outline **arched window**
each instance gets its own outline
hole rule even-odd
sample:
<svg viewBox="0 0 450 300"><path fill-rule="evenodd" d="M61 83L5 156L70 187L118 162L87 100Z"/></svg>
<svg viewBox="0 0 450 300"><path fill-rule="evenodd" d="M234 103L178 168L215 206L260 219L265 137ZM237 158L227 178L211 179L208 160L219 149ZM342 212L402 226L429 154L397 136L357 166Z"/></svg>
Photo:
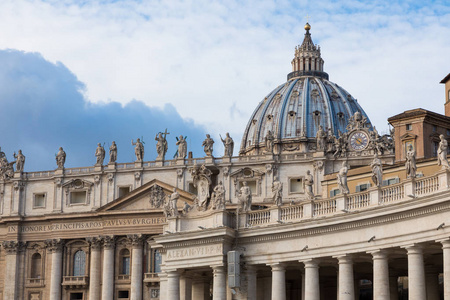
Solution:
<svg viewBox="0 0 450 300"><path fill-rule="evenodd" d="M33 278L41 278L42 274L41 275L42 267L42 258L40 254L38 253L36 253L32 255L31 260L31 272L30 277Z"/></svg>
<svg viewBox="0 0 450 300"><path fill-rule="evenodd" d="M129 250L125 248L120 253L120 269L119 271L121 275L129 275L130 273L130 252Z"/></svg>
<svg viewBox="0 0 450 300"><path fill-rule="evenodd" d="M160 273L161 271L162 256L160 252L156 249L154 252L154 273Z"/></svg>
<svg viewBox="0 0 450 300"><path fill-rule="evenodd" d="M84 276L85 274L86 259L86 255L84 251L80 250L74 254L74 259L73 276Z"/></svg>

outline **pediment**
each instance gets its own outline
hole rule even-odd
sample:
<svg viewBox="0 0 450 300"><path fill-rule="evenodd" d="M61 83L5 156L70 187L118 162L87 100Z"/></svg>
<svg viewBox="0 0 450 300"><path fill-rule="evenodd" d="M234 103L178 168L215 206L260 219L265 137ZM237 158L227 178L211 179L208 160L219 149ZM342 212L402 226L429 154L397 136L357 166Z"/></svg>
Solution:
<svg viewBox="0 0 450 300"><path fill-rule="evenodd" d="M417 135L411 133L407 133L403 135L399 138L402 140L409 139L416 139L417 137Z"/></svg>
<svg viewBox="0 0 450 300"><path fill-rule="evenodd" d="M152 210L163 211L164 202L168 196L172 194L175 187L171 185L155 179L132 191L128 194L113 201L101 207L97 210L98 212L111 211L143 211ZM177 206L178 206L181 210L185 202L193 206L195 195L177 188L176 189L180 196Z"/></svg>
<svg viewBox="0 0 450 300"><path fill-rule="evenodd" d="M230 174L231 177L237 177L248 178L261 177L266 173L257 169L254 169L247 167L244 168L241 168L235 171Z"/></svg>

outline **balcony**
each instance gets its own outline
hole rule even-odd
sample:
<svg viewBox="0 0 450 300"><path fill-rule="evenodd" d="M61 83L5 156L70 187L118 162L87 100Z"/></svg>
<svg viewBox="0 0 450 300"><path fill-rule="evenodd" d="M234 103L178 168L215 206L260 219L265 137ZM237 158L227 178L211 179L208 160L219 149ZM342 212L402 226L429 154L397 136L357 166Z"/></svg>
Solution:
<svg viewBox="0 0 450 300"><path fill-rule="evenodd" d="M116 276L116 283L127 284L131 283L131 276L128 274L121 274Z"/></svg>
<svg viewBox="0 0 450 300"><path fill-rule="evenodd" d="M34 287L32 288L39 287L43 287L45 286L44 279L38 278L27 278L26 281L26 287Z"/></svg>
<svg viewBox="0 0 450 300"><path fill-rule="evenodd" d="M147 283L155 283L160 281L158 274L159 273L145 273L144 276L144 282Z"/></svg>
<svg viewBox="0 0 450 300"><path fill-rule="evenodd" d="M89 282L89 277L87 276L64 276L62 285L66 288L75 289L80 289L85 288L88 286Z"/></svg>

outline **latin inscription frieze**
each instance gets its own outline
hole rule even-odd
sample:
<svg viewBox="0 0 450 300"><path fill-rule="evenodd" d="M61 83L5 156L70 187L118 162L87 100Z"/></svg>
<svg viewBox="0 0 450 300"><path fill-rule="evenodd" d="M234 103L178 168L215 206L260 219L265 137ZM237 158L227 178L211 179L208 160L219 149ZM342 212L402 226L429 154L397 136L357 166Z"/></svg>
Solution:
<svg viewBox="0 0 450 300"><path fill-rule="evenodd" d="M25 233L41 232L64 231L78 230L99 229L111 227L123 227L145 225L157 225L162 224L166 222L165 218L135 218L133 219L116 219L97 221L73 222L58 223L41 225L24 225L20 226L14 225L8 227L8 232L12 233L16 232Z"/></svg>
<svg viewBox="0 0 450 300"><path fill-rule="evenodd" d="M167 258L168 260L173 259L177 259L188 258L208 256L215 255L222 255L222 245L212 245L208 246L196 247L181 249L169 249L167 252Z"/></svg>

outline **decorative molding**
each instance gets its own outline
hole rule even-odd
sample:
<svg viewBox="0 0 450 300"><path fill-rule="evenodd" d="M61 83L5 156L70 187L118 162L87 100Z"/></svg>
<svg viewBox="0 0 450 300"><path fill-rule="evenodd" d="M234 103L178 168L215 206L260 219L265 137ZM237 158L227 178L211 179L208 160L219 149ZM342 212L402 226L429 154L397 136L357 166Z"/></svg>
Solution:
<svg viewBox="0 0 450 300"><path fill-rule="evenodd" d="M60 239L50 239L45 241L45 244L48 250L53 253L57 252L61 252L64 246L64 240Z"/></svg>
<svg viewBox="0 0 450 300"><path fill-rule="evenodd" d="M2 246L5 251L7 255L13 255L18 253L19 252L23 251L26 246L26 242L18 241L10 240L12 241L4 241L2 242Z"/></svg>

